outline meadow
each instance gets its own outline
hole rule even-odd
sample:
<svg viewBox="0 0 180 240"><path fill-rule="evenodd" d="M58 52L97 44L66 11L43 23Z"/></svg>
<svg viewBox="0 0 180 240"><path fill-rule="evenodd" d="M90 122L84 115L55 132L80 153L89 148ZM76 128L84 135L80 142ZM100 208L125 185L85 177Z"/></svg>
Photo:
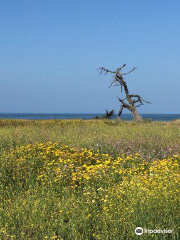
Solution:
<svg viewBox="0 0 180 240"><path fill-rule="evenodd" d="M44 239L69 240L119 240L150 239L180 239L180 121L162 122L143 121L142 123L128 122L116 120L46 120L0 120L0 240L40 240ZM145 229L171 229L173 233L143 233L140 237L135 234L135 227L141 227Z"/></svg>

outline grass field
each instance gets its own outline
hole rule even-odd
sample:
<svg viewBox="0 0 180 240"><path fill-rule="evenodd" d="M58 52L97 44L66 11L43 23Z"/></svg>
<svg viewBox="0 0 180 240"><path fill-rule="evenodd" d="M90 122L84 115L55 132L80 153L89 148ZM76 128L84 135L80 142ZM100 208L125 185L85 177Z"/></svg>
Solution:
<svg viewBox="0 0 180 240"><path fill-rule="evenodd" d="M106 120L51 120L47 121L7 120L0 120L0 240L13 239L21 240L40 239L86 240L151 239L180 239L180 121L168 122L146 122L139 123L114 120L110 121ZM148 233L137 236L134 231L137 226L146 229L167 229L174 231L171 233Z"/></svg>

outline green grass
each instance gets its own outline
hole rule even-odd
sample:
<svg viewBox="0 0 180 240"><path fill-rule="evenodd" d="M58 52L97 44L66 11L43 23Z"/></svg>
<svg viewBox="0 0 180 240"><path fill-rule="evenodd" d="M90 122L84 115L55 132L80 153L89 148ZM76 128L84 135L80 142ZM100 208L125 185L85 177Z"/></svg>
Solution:
<svg viewBox="0 0 180 240"><path fill-rule="evenodd" d="M95 150L99 150L104 153L115 154L140 151L146 156L149 154L154 157L163 157L172 153L175 154L179 152L180 140L180 123L176 122L168 123L158 122L160 123L142 123L138 124L133 122L108 121L94 120L89 121L77 120L60 120L40 121L0 120L0 151L8 148L12 148L26 144L37 142L58 141L63 144L78 148L85 147L91 148Z"/></svg>
<svg viewBox="0 0 180 240"><path fill-rule="evenodd" d="M161 122L145 122L139 123L114 120L110 121L106 120L58 120L40 121L12 120L0 120L0 240L13 239L19 240L34 239L92 240L145 239L180 239L180 230L179 226L180 218L179 208L180 189L176 165L173 169L163 167L157 177L151 177L148 172L154 161L163 161L163 159L173 159L173 155L180 155L180 121L175 121L167 123ZM138 152L140 156L137 162L142 159L146 162L147 172L143 173L149 190L145 191L143 182L138 178L142 175L133 175L131 171L135 165L118 165L120 170L124 171L128 170L127 178L117 176L112 170L98 179L85 181L78 187L70 188L69 181L65 179L61 182L56 183L50 169L48 181L45 183L37 181L35 175L37 169L44 168L40 165L39 150L35 147L37 143L50 142L68 146L79 150L83 148L92 149L95 153L106 154L116 160L118 156L124 154L124 158ZM173 229L173 234L144 234L140 236L135 236L134 229L139 226L149 229ZM21 159L20 147L29 145L34 150L30 152L22 150L23 154ZM53 151L47 154L43 153L46 159L51 162L55 159ZM17 166L19 160L25 161L24 165ZM21 181L27 172L25 183ZM33 164L28 166L28 161Z"/></svg>

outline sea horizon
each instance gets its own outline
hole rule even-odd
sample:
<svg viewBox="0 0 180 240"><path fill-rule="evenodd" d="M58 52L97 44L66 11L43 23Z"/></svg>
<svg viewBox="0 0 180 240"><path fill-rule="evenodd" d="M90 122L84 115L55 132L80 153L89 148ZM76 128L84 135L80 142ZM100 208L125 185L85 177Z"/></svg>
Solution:
<svg viewBox="0 0 180 240"><path fill-rule="evenodd" d="M95 118L96 116L101 117L105 114L103 113L7 113L1 112L0 115L0 119L17 119L41 120L60 119L81 119L86 120ZM180 119L180 114L168 113L163 113L159 114L153 113L152 114L146 113L140 113L143 119L150 119L154 121L170 121L178 119ZM124 120L132 120L133 118L131 114L125 113L121 115L121 118ZM117 116L117 114L116 113L112 119L116 118Z"/></svg>

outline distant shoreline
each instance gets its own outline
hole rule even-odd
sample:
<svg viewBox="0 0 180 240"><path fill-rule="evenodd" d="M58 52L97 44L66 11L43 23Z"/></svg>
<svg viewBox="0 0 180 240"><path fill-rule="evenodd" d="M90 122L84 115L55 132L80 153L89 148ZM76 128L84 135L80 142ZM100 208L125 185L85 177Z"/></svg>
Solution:
<svg viewBox="0 0 180 240"><path fill-rule="evenodd" d="M93 119L97 116L101 117L104 114L99 113L95 114L81 113L76 114L70 113L63 114L55 113L0 113L0 119L13 119L40 120L60 119L80 119L84 120ZM140 114L144 120L161 121L170 121L178 119L180 119L180 114ZM122 114L121 119L124 120L133 120L132 115L130 114ZM115 115L114 119L118 115Z"/></svg>

